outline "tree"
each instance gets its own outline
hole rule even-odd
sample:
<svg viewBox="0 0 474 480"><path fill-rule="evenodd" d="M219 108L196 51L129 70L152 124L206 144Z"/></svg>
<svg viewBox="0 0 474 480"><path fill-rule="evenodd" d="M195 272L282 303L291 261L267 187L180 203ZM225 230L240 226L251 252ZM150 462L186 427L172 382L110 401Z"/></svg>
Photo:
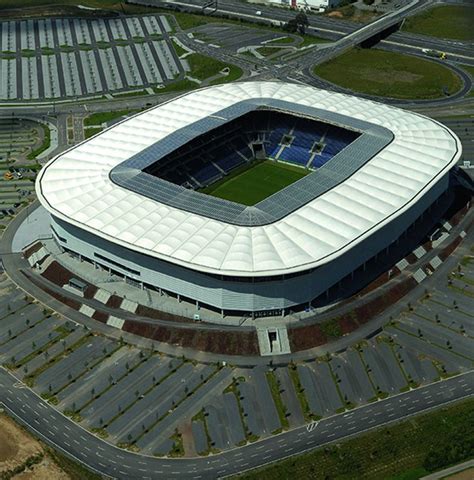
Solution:
<svg viewBox="0 0 474 480"><path fill-rule="evenodd" d="M304 34L306 30L306 27L310 26L309 25L309 21L307 15L302 11L300 11L296 16L295 18L297 26L297 29L299 33Z"/></svg>
<svg viewBox="0 0 474 480"><path fill-rule="evenodd" d="M298 25L296 19L291 19L284 25L283 29L291 33L296 33L298 29Z"/></svg>

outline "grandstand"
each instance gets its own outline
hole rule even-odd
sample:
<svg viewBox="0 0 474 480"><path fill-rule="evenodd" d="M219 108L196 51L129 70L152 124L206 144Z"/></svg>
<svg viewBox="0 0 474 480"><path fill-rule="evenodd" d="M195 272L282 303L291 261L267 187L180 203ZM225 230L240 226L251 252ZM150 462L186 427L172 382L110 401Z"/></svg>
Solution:
<svg viewBox="0 0 474 480"><path fill-rule="evenodd" d="M213 309L224 315L276 315L303 308L327 298L345 282L375 262L381 264L398 253L408 230L441 206L439 201L449 190L450 172L462 154L460 141L446 126L424 116L359 98L300 85L271 82L244 82L204 88L191 92L131 117L57 156L40 171L36 185L39 200L51 215L52 235L61 249L145 288L157 290L199 308Z"/></svg>
<svg viewBox="0 0 474 480"><path fill-rule="evenodd" d="M353 141L360 136L359 132L328 123L286 112L264 108L260 108L249 112L199 136L145 168L145 172L183 187L204 192L213 195L215 190L209 187L219 181L219 191L224 199L229 197L221 180L233 180L235 172L240 175L243 170L247 171L246 178L252 179L248 171L265 159L289 164L302 168L301 176L294 175L294 171L280 182L282 188L306 174L303 170L313 171L321 167ZM266 188L265 181L266 177L260 177L261 187L270 194L275 192L274 188ZM245 189L242 198L231 196L234 201L245 203ZM285 177L286 170L279 168L280 176ZM267 161L266 172L272 167ZM266 196L258 196L261 201ZM255 169L256 175L262 172Z"/></svg>

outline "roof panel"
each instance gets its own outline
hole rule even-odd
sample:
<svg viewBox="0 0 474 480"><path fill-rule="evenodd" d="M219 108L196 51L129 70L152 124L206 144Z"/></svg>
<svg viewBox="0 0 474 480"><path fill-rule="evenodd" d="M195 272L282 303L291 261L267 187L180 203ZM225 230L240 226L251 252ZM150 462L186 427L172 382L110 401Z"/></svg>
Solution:
<svg viewBox="0 0 474 480"><path fill-rule="evenodd" d="M246 82L211 87L192 92L137 115L72 148L53 159L41 170L36 187L40 201L54 215L69 223L136 251L205 272L247 276L270 275L300 271L326 263L357 242L395 218L410 206L456 163L461 153L460 142L450 130L433 120L406 111L358 98L305 86L272 82ZM238 103L258 98L267 98L349 115L353 118L389 129L395 138L335 188L330 181L340 175L344 165L318 177L318 186L323 193L296 210L269 224L251 227L232 225L223 220L210 220L202 215L177 208L128 190L113 183L108 175L113 168L181 128ZM147 180L131 173L130 179L145 189ZM275 207L270 196L266 201L270 218ZM295 194L305 200L305 188L300 188Z"/></svg>

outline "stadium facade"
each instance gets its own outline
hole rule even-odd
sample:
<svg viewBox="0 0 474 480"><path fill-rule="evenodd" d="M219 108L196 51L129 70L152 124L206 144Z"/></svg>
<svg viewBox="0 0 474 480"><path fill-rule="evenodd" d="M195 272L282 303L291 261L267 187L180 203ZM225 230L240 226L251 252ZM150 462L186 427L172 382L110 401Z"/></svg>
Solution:
<svg viewBox="0 0 474 480"><path fill-rule="evenodd" d="M448 188L449 172L461 155L460 141L447 127L423 116L363 99L304 86L272 82L246 82L200 89L138 114L57 156L41 170L36 187L41 204L51 213L53 236L62 249L137 283L220 311L256 314L282 312L311 302L370 260L390 248L418 218L434 204ZM205 194L199 191L224 179L238 169L246 169L259 156L305 168L307 175L255 204L247 205Z"/></svg>

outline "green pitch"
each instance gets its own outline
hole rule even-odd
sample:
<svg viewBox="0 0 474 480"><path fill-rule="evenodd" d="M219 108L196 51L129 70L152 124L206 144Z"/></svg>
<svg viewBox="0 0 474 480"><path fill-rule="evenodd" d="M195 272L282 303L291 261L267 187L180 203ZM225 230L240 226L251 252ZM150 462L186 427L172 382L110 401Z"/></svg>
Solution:
<svg viewBox="0 0 474 480"><path fill-rule="evenodd" d="M239 168L223 179L199 191L210 195L246 205L254 205L264 199L307 175L311 172L301 167L299 167L276 162L269 160Z"/></svg>

